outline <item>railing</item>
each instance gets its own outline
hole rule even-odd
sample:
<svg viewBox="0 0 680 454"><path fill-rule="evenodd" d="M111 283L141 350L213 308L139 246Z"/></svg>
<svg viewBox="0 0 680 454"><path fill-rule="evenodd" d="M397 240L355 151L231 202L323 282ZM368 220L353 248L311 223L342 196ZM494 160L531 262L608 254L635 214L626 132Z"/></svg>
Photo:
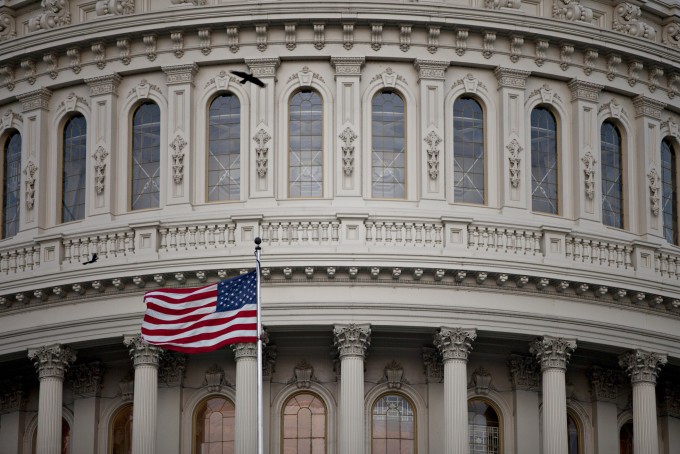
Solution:
<svg viewBox="0 0 680 454"><path fill-rule="evenodd" d="M93 253L97 253L101 258L110 258L134 254L134 237L135 233L132 229L121 232L117 232L79 237L66 238L62 240L62 244L64 255L63 263L76 263L83 262L89 259Z"/></svg>
<svg viewBox="0 0 680 454"><path fill-rule="evenodd" d="M579 236L567 235L566 240L566 258L578 262L588 263L604 267L629 270L634 269L631 258L633 251L633 247L621 243L595 239Z"/></svg>
<svg viewBox="0 0 680 454"><path fill-rule="evenodd" d="M234 246L236 242L235 235L236 223L226 223L224 224L215 224L195 225L175 227L162 227L159 230L160 242L160 252L218 249Z"/></svg>
<svg viewBox="0 0 680 454"><path fill-rule="evenodd" d="M340 237L339 232L340 222L335 219L315 221L283 221L273 222L263 221L260 225L260 233L265 244L270 245L282 244L289 245L303 245L307 244L322 245L338 244Z"/></svg>
<svg viewBox="0 0 680 454"><path fill-rule="evenodd" d="M366 235L365 240L368 245L397 246L414 246L435 247L443 245L442 233L443 229L441 222L384 221L370 220L365 222Z"/></svg>
<svg viewBox="0 0 680 454"><path fill-rule="evenodd" d="M17 247L0 252L0 271L3 274L15 274L39 268L40 264L40 246L32 244L24 247Z"/></svg>
<svg viewBox="0 0 680 454"><path fill-rule="evenodd" d="M655 255L655 271L663 277L678 279L680 279L680 254L661 252L657 252Z"/></svg>
<svg viewBox="0 0 680 454"><path fill-rule="evenodd" d="M528 229L517 229L478 225L469 225L467 233L468 235L468 249L475 251L484 251L533 256L542 254L541 247L542 232L540 230Z"/></svg>

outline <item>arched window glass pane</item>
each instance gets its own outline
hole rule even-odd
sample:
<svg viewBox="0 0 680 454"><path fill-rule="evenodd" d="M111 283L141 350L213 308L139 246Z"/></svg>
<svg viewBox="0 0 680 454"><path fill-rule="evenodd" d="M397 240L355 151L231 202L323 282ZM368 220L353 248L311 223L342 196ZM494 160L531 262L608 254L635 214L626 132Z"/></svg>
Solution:
<svg viewBox="0 0 680 454"><path fill-rule="evenodd" d="M622 168L622 147L621 136L616 126L609 122L603 122L601 129L601 157L602 211L603 223L612 227L623 228L623 191Z"/></svg>
<svg viewBox="0 0 680 454"><path fill-rule="evenodd" d="M282 432L283 442L281 450L281 454L326 454L326 431L327 419L326 408L322 400L313 394L307 393L301 393L292 397L285 403L282 418Z"/></svg>
<svg viewBox="0 0 680 454"><path fill-rule="evenodd" d="M620 430L619 438L620 442L620 454L633 454L633 422L629 421L622 426Z"/></svg>
<svg viewBox="0 0 680 454"><path fill-rule="evenodd" d="M479 453L490 454L500 454L500 424L499 417L494 408L485 401L481 399L472 399L468 401L468 422L469 450L471 454Z"/></svg>
<svg viewBox="0 0 680 454"><path fill-rule="evenodd" d="M557 129L555 117L547 108L537 107L531 112L531 156L532 178L532 207L534 211L554 214L558 214L558 163L557 140Z"/></svg>
<svg viewBox="0 0 680 454"><path fill-rule="evenodd" d="M158 105L152 102L148 102L141 105L135 112L133 116L132 149L132 177L131 206L132 210L152 208L157 208L160 204L160 109Z"/></svg>
<svg viewBox="0 0 680 454"><path fill-rule="evenodd" d="M231 94L219 95L211 104L209 111L209 139L208 162L208 201L240 200L240 103L237 97Z"/></svg>
<svg viewBox="0 0 680 454"><path fill-rule="evenodd" d="M18 233L19 227L20 201L21 177L21 135L15 131L5 143L3 159L3 187L2 238L12 237Z"/></svg>
<svg viewBox="0 0 680 454"><path fill-rule="evenodd" d="M321 197L323 193L323 107L322 100L319 94L313 91L308 90L299 92L290 98L289 108L289 197Z"/></svg>
<svg viewBox="0 0 680 454"><path fill-rule="evenodd" d="M202 454L206 453L215 454L233 454L235 449L234 445L235 435L235 406L231 401L225 398L216 396L203 401L199 406L196 413L194 423L194 443L193 450L194 454Z"/></svg>
<svg viewBox="0 0 680 454"><path fill-rule="evenodd" d="M479 103L471 98L458 98L454 103L454 198L456 202L480 204L485 204L484 134L483 112Z"/></svg>
<svg viewBox="0 0 680 454"><path fill-rule="evenodd" d="M678 244L678 224L677 201L677 172L676 153L672 146L668 140L663 140L661 147L661 162L662 204L662 209L664 236L669 243Z"/></svg>
<svg viewBox="0 0 680 454"><path fill-rule="evenodd" d="M62 182L62 203L61 222L68 222L83 219L85 214L85 192L87 127L85 118L81 115L73 116L65 125L63 137Z"/></svg>
<svg viewBox="0 0 680 454"><path fill-rule="evenodd" d="M581 436L578 425L575 418L569 413L567 415L567 422L568 444L568 454L581 454Z"/></svg>
<svg viewBox="0 0 680 454"><path fill-rule="evenodd" d="M374 97L372 103L372 197L381 198L405 198L405 116L404 103L401 97L393 92L383 91Z"/></svg>
<svg viewBox="0 0 680 454"><path fill-rule="evenodd" d="M130 404L124 406L117 411L110 424L109 449L109 454L130 454L132 447L132 433L133 411L133 406Z"/></svg>
<svg viewBox="0 0 680 454"><path fill-rule="evenodd" d="M415 432L415 411L410 401L400 395L392 394L383 396L376 401L372 409L372 454L414 454L416 445Z"/></svg>

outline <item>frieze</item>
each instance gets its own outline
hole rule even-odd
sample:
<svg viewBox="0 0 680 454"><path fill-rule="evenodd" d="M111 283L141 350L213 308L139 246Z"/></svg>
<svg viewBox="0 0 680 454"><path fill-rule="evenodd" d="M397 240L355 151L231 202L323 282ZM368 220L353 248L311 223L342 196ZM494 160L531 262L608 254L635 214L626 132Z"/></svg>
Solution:
<svg viewBox="0 0 680 454"><path fill-rule="evenodd" d="M361 75L361 68L365 62L365 57L332 57L331 62L335 68L336 74L339 75Z"/></svg>
<svg viewBox="0 0 680 454"><path fill-rule="evenodd" d="M598 366L593 366L589 374L591 389L591 396L594 401L600 401L617 402L619 388L623 380L623 376L622 371L603 368Z"/></svg>
<svg viewBox="0 0 680 454"><path fill-rule="evenodd" d="M570 358L571 354L576 348L576 341L572 339L557 338L550 336L544 336L530 343L530 352L535 355L541 366L542 371L549 369L560 369L565 370Z"/></svg>
<svg viewBox="0 0 680 454"><path fill-rule="evenodd" d="M347 325L336 325L333 330L334 338L334 348L338 351L340 358L351 356L365 358L366 351L371 342L371 332L370 325L364 325L351 324Z"/></svg>
<svg viewBox="0 0 680 454"><path fill-rule="evenodd" d="M500 86L503 87L524 89L526 86L526 80L530 75L532 71L527 71L507 68L501 67L497 67L494 72Z"/></svg>
<svg viewBox="0 0 680 454"><path fill-rule="evenodd" d="M48 89L45 88L41 88L18 96L16 97L22 104L22 112L26 112L37 109L41 109L48 110L49 105L49 101L53 93Z"/></svg>
<svg viewBox="0 0 680 454"><path fill-rule="evenodd" d="M440 352L444 363L450 360L460 360L467 361L468 356L472 348L472 342L477 338L476 329L464 329L459 327L453 328L448 328L442 327L434 336L433 342Z"/></svg>
<svg viewBox="0 0 680 454"><path fill-rule="evenodd" d="M113 74L84 79L84 82L88 84L91 92L91 96L96 96L108 94L118 95L118 88L123 78L116 73Z"/></svg>
<svg viewBox="0 0 680 454"><path fill-rule="evenodd" d="M63 380L66 372L71 364L76 360L76 354L69 346L55 345L50 346L45 346L35 349L30 349L28 353L28 358L33 361L39 375L39 379L52 378Z"/></svg>
<svg viewBox="0 0 680 454"><path fill-rule="evenodd" d="M415 59L414 65L419 74L419 79L428 78L426 79L445 80L446 72L451 63L446 61Z"/></svg>
<svg viewBox="0 0 680 454"><path fill-rule="evenodd" d="M619 364L631 378L633 384L641 382L656 384L659 371L667 362L667 356L663 354L641 350L627 352L619 357Z"/></svg>
<svg viewBox="0 0 680 454"><path fill-rule="evenodd" d="M510 358L508 365L513 389L532 391L537 391L540 387L540 370L538 362L533 357L513 354Z"/></svg>
<svg viewBox="0 0 680 454"><path fill-rule="evenodd" d="M79 364L70 368L68 372L68 377L71 383L74 393L82 397L97 397L101 394L104 371L104 365L98 361L86 364Z"/></svg>
<svg viewBox="0 0 680 454"><path fill-rule="evenodd" d="M568 86L571 92L572 100L584 100L594 102L598 102L599 94L605 86L597 84L576 79L569 80Z"/></svg>

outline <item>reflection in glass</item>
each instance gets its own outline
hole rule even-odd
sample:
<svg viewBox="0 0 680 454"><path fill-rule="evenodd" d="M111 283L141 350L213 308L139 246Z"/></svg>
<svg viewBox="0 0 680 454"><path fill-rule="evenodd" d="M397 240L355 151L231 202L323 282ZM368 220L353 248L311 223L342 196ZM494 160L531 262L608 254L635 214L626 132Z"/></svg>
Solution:
<svg viewBox="0 0 680 454"><path fill-rule="evenodd" d="M568 412L567 415L567 423L568 445L568 454L581 454L581 437L578 424L572 414Z"/></svg>
<svg viewBox="0 0 680 454"><path fill-rule="evenodd" d="M69 222L85 218L85 192L87 127L85 118L80 114L69 119L65 126L63 136L62 183L62 201L61 222Z"/></svg>
<svg viewBox="0 0 680 454"><path fill-rule="evenodd" d="M415 415L413 405L404 397L397 394L389 394L383 396L376 401L372 409L372 454L415 454Z"/></svg>
<svg viewBox="0 0 680 454"><path fill-rule="evenodd" d="M484 204L485 200L484 163L484 136L483 113L481 106L475 99L462 97L456 100L454 104L454 196L455 202Z"/></svg>
<svg viewBox="0 0 680 454"><path fill-rule="evenodd" d="M128 404L120 408L112 419L111 426L109 448L109 454L130 454L132 447L132 432L133 410L132 404Z"/></svg>
<svg viewBox="0 0 680 454"><path fill-rule="evenodd" d="M219 95L211 104L209 111L209 138L208 161L208 201L239 200L240 196L240 103L237 97L231 94Z"/></svg>
<svg viewBox="0 0 680 454"><path fill-rule="evenodd" d="M480 399L472 399L468 401L468 414L469 448L470 453L500 454L500 424L499 417L495 409L484 400Z"/></svg>
<svg viewBox="0 0 680 454"><path fill-rule="evenodd" d="M384 91L375 95L372 102L372 197L381 198L405 198L405 112L403 99L394 92Z"/></svg>
<svg viewBox="0 0 680 454"><path fill-rule="evenodd" d="M622 169L622 147L621 136L617 127L609 122L603 122L601 129L601 153L602 209L603 223L612 227L623 228L623 192Z"/></svg>
<svg viewBox="0 0 680 454"><path fill-rule="evenodd" d="M534 211L554 214L558 214L558 164L557 141L557 129L555 117L547 108L537 107L531 111L531 156L532 178L532 207Z"/></svg>
<svg viewBox="0 0 680 454"><path fill-rule="evenodd" d="M314 394L308 393L302 393L292 396L284 405L282 419L282 454L326 454L326 408L322 400Z"/></svg>
<svg viewBox="0 0 680 454"><path fill-rule="evenodd" d="M629 421L622 426L620 430L619 438L620 442L620 454L633 454L633 422Z"/></svg>
<svg viewBox="0 0 680 454"><path fill-rule="evenodd" d="M669 243L678 244L678 228L677 221L678 217L677 206L677 172L676 153L669 141L666 139L662 141L661 150L661 159L662 209L664 236Z"/></svg>
<svg viewBox="0 0 680 454"><path fill-rule="evenodd" d="M20 203L21 175L21 135L17 132L13 132L5 143L3 158L3 186L2 229L2 238L12 237L18 233L19 225Z"/></svg>
<svg viewBox="0 0 680 454"><path fill-rule="evenodd" d="M132 146L131 205L132 210L152 208L157 208L160 204L160 108L154 102L147 102L138 107L133 116Z"/></svg>
<svg viewBox="0 0 680 454"><path fill-rule="evenodd" d="M233 454L235 448L234 444L235 436L235 408L233 403L226 398L215 396L204 401L199 405L195 416L194 425L194 454Z"/></svg>
<svg viewBox="0 0 680 454"><path fill-rule="evenodd" d="M319 94L313 91L303 90L292 96L289 103L289 197L321 197L323 193L323 107L322 100Z"/></svg>

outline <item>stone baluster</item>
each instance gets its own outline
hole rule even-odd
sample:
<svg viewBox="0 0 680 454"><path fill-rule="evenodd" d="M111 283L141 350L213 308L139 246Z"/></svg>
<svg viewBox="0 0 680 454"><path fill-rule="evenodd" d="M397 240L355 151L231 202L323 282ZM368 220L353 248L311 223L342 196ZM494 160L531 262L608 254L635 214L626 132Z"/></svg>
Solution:
<svg viewBox="0 0 680 454"><path fill-rule="evenodd" d="M658 454L658 438L657 415L655 388L659 370L667 361L666 355L642 350L636 350L625 353L619 357L619 364L631 378L633 397L633 451L637 454Z"/></svg>
<svg viewBox="0 0 680 454"><path fill-rule="evenodd" d="M235 454L251 454L257 452L257 427L258 423L257 414L257 343L238 343L231 346L234 352L236 364L235 440Z"/></svg>
<svg viewBox="0 0 680 454"><path fill-rule="evenodd" d="M535 355L541 366L542 378L543 408L542 412L543 434L542 454L568 454L567 426L566 389L565 377L566 367L570 356L576 347L576 341L548 336L545 336L536 340L530 344L530 352Z"/></svg>
<svg viewBox="0 0 680 454"><path fill-rule="evenodd" d="M347 325L335 325L334 330L334 345L339 354L341 372L339 405L338 454L360 454L364 452L364 362L366 351L370 343L371 330L369 325L362 325L351 324Z"/></svg>
<svg viewBox="0 0 680 454"><path fill-rule="evenodd" d="M444 366L444 429L445 435L444 454L469 454L467 397L467 362L469 353L472 348L472 343L477 337L475 329L449 328L443 327L434 335L434 344L440 351Z"/></svg>
<svg viewBox="0 0 680 454"><path fill-rule="evenodd" d="M140 335L134 336L125 336L124 341L125 346L129 348L129 352L135 369L134 382L133 419L132 440L132 454L156 454L157 403L158 389L158 371L159 361L162 350L143 341Z"/></svg>
<svg viewBox="0 0 680 454"><path fill-rule="evenodd" d="M66 370L76 357L75 352L66 346L58 345L52 345L29 350L28 355L29 359L33 360L39 375L40 384L39 388L38 421L36 448L36 452L40 454L61 454L62 418L63 392L63 384Z"/></svg>

